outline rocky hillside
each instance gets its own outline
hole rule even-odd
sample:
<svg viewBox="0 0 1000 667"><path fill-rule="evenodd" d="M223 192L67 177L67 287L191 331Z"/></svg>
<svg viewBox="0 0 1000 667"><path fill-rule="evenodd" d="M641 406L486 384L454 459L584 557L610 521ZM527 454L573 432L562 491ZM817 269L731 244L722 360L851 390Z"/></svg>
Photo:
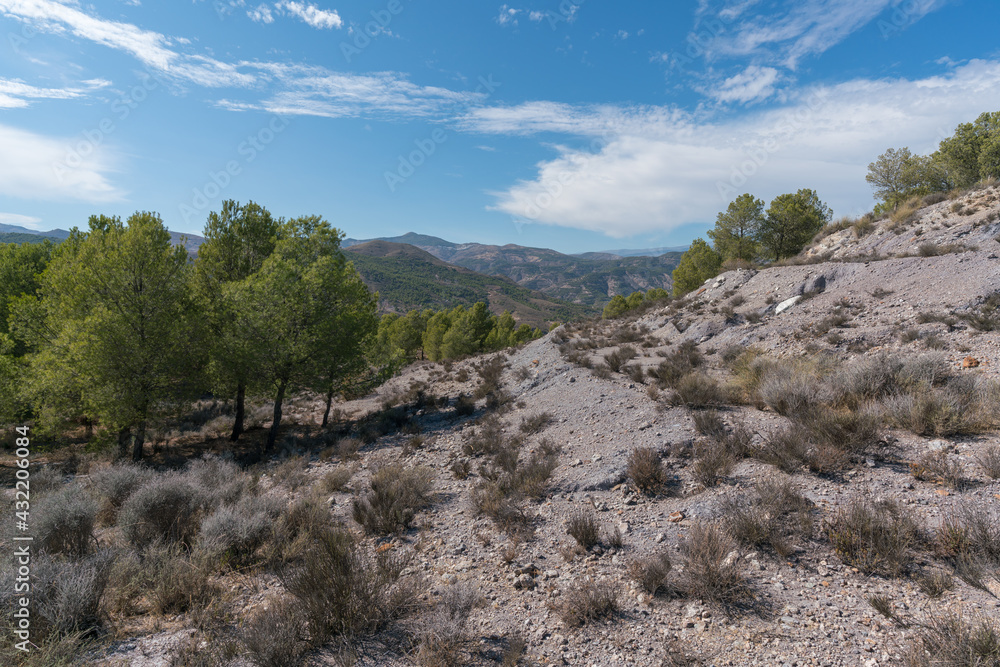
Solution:
<svg viewBox="0 0 1000 667"><path fill-rule="evenodd" d="M216 599L159 616L138 598L130 623L90 658L90 664L154 665L195 659L242 666L280 653L288 664L420 665L863 666L997 665L1000 658L1000 376L1000 268L995 187L823 238L794 265L722 274L686 298L618 320L568 324L518 350L454 363L413 365L370 396L339 404L332 428L319 429L322 401L305 395L292 402L283 462L264 464L254 492L283 508L273 526L343 525L355 575L373 583L355 610L321 605L337 571L286 546L252 546L245 570L211 570ZM221 451L231 446L222 434L203 446ZM336 634L350 618L356 635ZM399 568L376 569L364 563L399 563ZM334 633L316 640L317 626ZM268 643L253 641L266 627ZM335 617L309 615L318 607ZM197 432L177 442L198 442Z"/></svg>

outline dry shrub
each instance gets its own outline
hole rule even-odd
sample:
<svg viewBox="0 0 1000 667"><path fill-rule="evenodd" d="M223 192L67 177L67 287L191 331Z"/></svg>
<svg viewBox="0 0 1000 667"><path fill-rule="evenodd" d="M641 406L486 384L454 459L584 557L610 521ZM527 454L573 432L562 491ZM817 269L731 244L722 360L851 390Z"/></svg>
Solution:
<svg viewBox="0 0 1000 667"><path fill-rule="evenodd" d="M416 663L425 667L447 667L453 665L467 664L467 652L472 639L467 630L469 617L475 608L481 604L482 598L478 591L470 584L464 582L449 586L443 591L437 604L429 611L424 613L415 621L413 631L418 643Z"/></svg>
<svg viewBox="0 0 1000 667"><path fill-rule="evenodd" d="M319 483L319 487L323 492L328 494L343 491L353 476L354 472L352 468L345 465L337 465L323 476Z"/></svg>
<svg viewBox="0 0 1000 667"><path fill-rule="evenodd" d="M993 480L1000 479L1000 445L992 444L994 445L987 445L976 457L976 461L986 475Z"/></svg>
<svg viewBox="0 0 1000 667"><path fill-rule="evenodd" d="M150 469L131 463L119 463L115 465L100 469L91 475L91 482L105 503L101 513L102 519L109 524L114 522L121 507L130 495L151 480L154 474Z"/></svg>
<svg viewBox="0 0 1000 667"><path fill-rule="evenodd" d="M125 539L135 547L144 548L158 540L186 545L190 545L199 528L199 520L205 500L200 490L185 479L176 475L167 475L153 481L139 489L124 502L118 515L118 524Z"/></svg>
<svg viewBox="0 0 1000 667"><path fill-rule="evenodd" d="M655 380L660 388L673 388L685 376L703 364L704 360L696 344L691 341L685 341L674 350L657 366L648 370L648 375Z"/></svg>
<svg viewBox="0 0 1000 667"><path fill-rule="evenodd" d="M970 621L958 615L948 613L941 616L932 617L929 621L921 624L921 632L910 648L905 660L907 667L994 667L1000 664L1000 626L994 618L982 617Z"/></svg>
<svg viewBox="0 0 1000 667"><path fill-rule="evenodd" d="M935 570L920 575L915 579L921 591L933 599L937 599L943 596L944 593L954 588L954 581L951 574L942 570Z"/></svg>
<svg viewBox="0 0 1000 667"><path fill-rule="evenodd" d="M577 587L564 594L559 608L559 612L565 624L570 627L578 627L595 620L612 616L619 611L619 587L614 583L607 581L594 581L588 578Z"/></svg>
<svg viewBox="0 0 1000 667"><path fill-rule="evenodd" d="M247 656L255 667L294 667L301 664L301 657L308 647L303 631L305 621L297 605L288 599L282 598L271 602L268 606L254 613L246 624L240 638Z"/></svg>
<svg viewBox="0 0 1000 667"><path fill-rule="evenodd" d="M616 373L621 371L624 364L639 355L633 346L627 345L623 345L612 352L604 356L604 362L609 370Z"/></svg>
<svg viewBox="0 0 1000 667"><path fill-rule="evenodd" d="M356 498L352 504L352 517L370 533L382 535L408 528L417 511L429 503L432 484L432 471L425 467L406 468L401 464L397 463L374 469L369 482L370 489L364 497Z"/></svg>
<svg viewBox="0 0 1000 667"><path fill-rule="evenodd" d="M520 431L527 435L537 434L547 426L552 420L552 415L548 412L541 412L522 418L520 425Z"/></svg>
<svg viewBox="0 0 1000 667"><path fill-rule="evenodd" d="M741 570L739 563L740 559L735 542L730 536L714 524L695 523L681 545L681 550L684 566L678 589L686 596L724 604L740 604L746 602L750 593L750 587Z"/></svg>
<svg viewBox="0 0 1000 667"><path fill-rule="evenodd" d="M675 385L668 399L671 404L678 405L683 405L691 409L701 409L720 406L726 402L726 393L714 378L701 371L694 371L682 377Z"/></svg>
<svg viewBox="0 0 1000 667"><path fill-rule="evenodd" d="M843 561L867 574L879 574L887 576L899 576L909 567L913 559L913 550L919 542L919 530L915 521L906 510L891 500L876 501L866 497L858 497L837 511L830 520L825 522L824 530L835 551Z"/></svg>
<svg viewBox="0 0 1000 667"><path fill-rule="evenodd" d="M800 536L808 537L812 531L812 503L796 491L789 480L775 477L768 477L756 483L753 493L726 497L721 505L722 523L729 534L745 545L753 547L770 546L779 556L786 557L791 553L790 539Z"/></svg>
<svg viewBox="0 0 1000 667"><path fill-rule="evenodd" d="M670 593L674 591L668 579L672 569L672 563L668 553L664 552L637 559L631 562L628 569L629 576L645 591L652 595L660 593Z"/></svg>
<svg viewBox="0 0 1000 667"><path fill-rule="evenodd" d="M497 395L501 390L502 375L506 365L504 358L500 355L496 355L488 360L482 362L475 366L477 372L479 376L479 383L476 388L475 395L476 399L489 398Z"/></svg>
<svg viewBox="0 0 1000 667"><path fill-rule="evenodd" d="M196 561L189 558L179 546L157 542L152 544L143 551L141 558L144 581L144 588L151 602L154 611L161 614L186 612L204 606L216 596L218 590L210 582L207 570Z"/></svg>
<svg viewBox="0 0 1000 667"><path fill-rule="evenodd" d="M34 504L31 516L35 538L40 549L51 554L64 554L76 558L86 555L94 545L95 539L93 531L98 511L98 503L89 493L77 484L71 484L44 496Z"/></svg>
<svg viewBox="0 0 1000 667"><path fill-rule="evenodd" d="M600 539L600 530L596 518L592 512L584 510L577 510L570 517L567 522L567 533L576 540L577 544L586 551L599 543Z"/></svg>
<svg viewBox="0 0 1000 667"><path fill-rule="evenodd" d="M940 450L932 452L927 452L917 461L910 463L910 471L914 478L921 481L927 481L940 482L953 489L959 489L965 486L964 469L960 462L949 457L946 451Z"/></svg>
<svg viewBox="0 0 1000 667"><path fill-rule="evenodd" d="M252 563L258 549L275 536L275 526L285 507L285 503L275 497L246 496L233 505L225 505L218 508L202 522L197 542L198 550L214 562L219 562L227 567L239 568Z"/></svg>
<svg viewBox="0 0 1000 667"><path fill-rule="evenodd" d="M310 643L315 646L322 645L332 638L347 640L360 634L374 631L414 608L418 591L411 580L403 576L408 560L393 550L372 554L363 549L345 529L332 527L314 532L301 561L279 572L284 587L294 598L304 617Z"/></svg>
<svg viewBox="0 0 1000 667"><path fill-rule="evenodd" d="M77 632L89 632L101 627L101 603L104 596L113 559L111 552L103 551L75 561L56 560L43 554L33 558L31 566L32 640L38 641L50 635L67 636ZM4 605L7 617L12 618L14 597L12 593ZM12 580L11 586L5 589L13 593L14 589Z"/></svg>
<svg viewBox="0 0 1000 667"><path fill-rule="evenodd" d="M638 489L647 493L657 493L666 484L667 478L659 452L652 447L638 447L630 453L627 463L627 475Z"/></svg>
<svg viewBox="0 0 1000 667"><path fill-rule="evenodd" d="M821 386L817 377L794 366L776 365L764 374L757 389L757 396L759 400L779 414L786 416L793 416L812 408L821 400Z"/></svg>
<svg viewBox="0 0 1000 667"><path fill-rule="evenodd" d="M496 524L499 529L512 536L519 536L530 531L531 520L521 503L520 499L508 493L497 481L486 481L473 489L471 499L474 508L477 513L488 517Z"/></svg>
<svg viewBox="0 0 1000 667"><path fill-rule="evenodd" d="M726 436L727 432L726 424L716 410L706 410L693 413L693 417L695 426L699 433L715 440L721 440Z"/></svg>
<svg viewBox="0 0 1000 667"><path fill-rule="evenodd" d="M725 443L714 440L702 440L695 444L694 452L695 458L693 469L694 478L705 487L715 486L722 478L730 474L737 460L725 445Z"/></svg>

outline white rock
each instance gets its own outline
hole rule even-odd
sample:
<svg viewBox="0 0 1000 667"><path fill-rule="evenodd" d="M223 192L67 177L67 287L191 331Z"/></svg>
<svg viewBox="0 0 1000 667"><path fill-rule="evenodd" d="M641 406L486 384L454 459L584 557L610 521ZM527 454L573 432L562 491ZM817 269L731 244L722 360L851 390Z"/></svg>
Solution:
<svg viewBox="0 0 1000 667"><path fill-rule="evenodd" d="M782 302L777 305L775 309L775 313L778 314L792 307L802 299L802 295L798 295Z"/></svg>

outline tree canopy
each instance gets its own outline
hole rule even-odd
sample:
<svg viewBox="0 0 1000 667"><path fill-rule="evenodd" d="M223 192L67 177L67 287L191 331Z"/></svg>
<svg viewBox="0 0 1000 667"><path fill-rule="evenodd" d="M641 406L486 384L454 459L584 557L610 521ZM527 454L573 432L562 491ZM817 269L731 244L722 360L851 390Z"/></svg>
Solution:
<svg viewBox="0 0 1000 667"><path fill-rule="evenodd" d="M683 254L677 267L673 272L673 288L674 296L681 296L699 287L708 279L718 274L722 263L722 258L704 239L695 239L687 251Z"/></svg>
<svg viewBox="0 0 1000 667"><path fill-rule="evenodd" d="M773 200L767 210L767 214L758 234L758 240L763 252L775 260L793 256L802 250L805 246L832 218L832 210L821 201L815 191L808 189L800 189L796 193L780 195Z"/></svg>
<svg viewBox="0 0 1000 667"><path fill-rule="evenodd" d="M715 227L707 232L715 248L724 260L734 259L751 262L757 259L759 252L758 238L765 223L764 202L745 192L728 205L727 210L718 214Z"/></svg>

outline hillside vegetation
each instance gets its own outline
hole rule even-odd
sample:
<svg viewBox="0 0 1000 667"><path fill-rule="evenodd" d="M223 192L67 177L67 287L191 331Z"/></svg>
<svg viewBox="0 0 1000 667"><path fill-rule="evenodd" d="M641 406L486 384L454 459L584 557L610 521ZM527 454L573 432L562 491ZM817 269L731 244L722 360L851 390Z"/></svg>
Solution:
<svg viewBox="0 0 1000 667"><path fill-rule="evenodd" d="M565 322L595 314L597 310L576 304L567 303L527 289L503 278L486 275L451 265L414 246L384 241L371 241L363 244L348 246L346 250L367 285L379 294L379 307L386 312L404 312L415 309L431 308L435 309L450 308L457 304L471 305L479 301L486 302L494 315L510 310L516 321L547 330L552 321Z"/></svg>
<svg viewBox="0 0 1000 667"><path fill-rule="evenodd" d="M501 246L472 243L458 244L434 237L410 233L387 241L413 245L448 263L466 268L482 274L507 277L522 287L544 293L548 297L601 309L612 297L655 288L671 290L672 282L671 274L683 253L669 252L657 257L612 257L606 255L599 259L568 255L550 249L532 248L510 244ZM346 247L353 247L349 239Z"/></svg>

